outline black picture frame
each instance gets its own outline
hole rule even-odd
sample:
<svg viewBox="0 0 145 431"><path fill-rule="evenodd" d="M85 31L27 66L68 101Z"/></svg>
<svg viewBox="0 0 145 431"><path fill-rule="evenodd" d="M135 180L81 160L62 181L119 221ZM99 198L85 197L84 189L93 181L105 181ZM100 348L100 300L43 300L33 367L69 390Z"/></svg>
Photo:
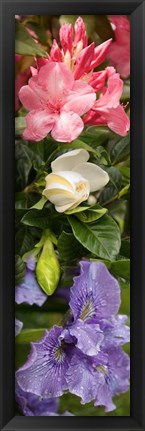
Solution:
<svg viewBox="0 0 145 431"><path fill-rule="evenodd" d="M1 176L0 185L1 207L0 277L1 283L0 309L1 326L1 338L0 347L1 365L0 369L1 403L0 425L2 430L41 430L45 429L54 430L100 430L145 430L145 347L145 271L144 267L145 263L145 169L145 84L145 0L124 0L120 1L114 0L93 0L89 1L81 0L62 1L50 0L13 1L1 0L1 76L2 111L1 120ZM22 15L28 14L129 14L131 21L131 412L130 417L25 417L14 416L14 49L15 45L14 26L14 14Z"/></svg>

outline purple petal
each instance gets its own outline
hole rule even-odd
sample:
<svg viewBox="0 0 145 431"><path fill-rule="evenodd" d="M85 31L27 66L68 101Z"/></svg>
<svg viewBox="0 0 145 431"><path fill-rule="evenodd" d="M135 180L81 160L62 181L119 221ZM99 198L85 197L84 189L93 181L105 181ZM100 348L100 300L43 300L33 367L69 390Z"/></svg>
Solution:
<svg viewBox="0 0 145 431"><path fill-rule="evenodd" d="M34 256L33 255L29 255L29 257L28 257L26 265L29 270L34 271L36 266L36 260Z"/></svg>
<svg viewBox="0 0 145 431"><path fill-rule="evenodd" d="M102 320L100 323L100 326L103 332L104 336L104 340L102 344L102 347L106 349L117 346L122 345L130 341L130 328L126 325L124 324L125 320L126 322L127 316L123 315L117 315L117 316L111 319L111 321Z"/></svg>
<svg viewBox="0 0 145 431"><path fill-rule="evenodd" d="M37 304L35 305L42 306L47 299L47 295L43 292L38 284L35 276L32 270L26 269L26 272L25 277L23 281L20 285L16 287L15 292L15 300L17 304L20 304L24 302L28 303L30 305Z"/></svg>
<svg viewBox="0 0 145 431"><path fill-rule="evenodd" d="M93 262L81 261L80 264L81 268L81 272L79 276L74 278L74 283L71 289L70 303L69 304L72 310L75 320L80 319L91 322L98 322L102 319L109 319L113 317L117 312L119 308L120 304L120 289L119 285L117 281L109 272L105 265L101 262Z"/></svg>
<svg viewBox="0 0 145 431"><path fill-rule="evenodd" d="M85 354L91 356L93 356L97 355L100 349L100 345L102 342L104 337L102 332L100 329L99 325L95 324L90 325L86 323L86 324L82 321L81 320L77 320L70 328L69 326L69 331L72 336L76 338L76 344L78 348L79 349Z"/></svg>
<svg viewBox="0 0 145 431"><path fill-rule="evenodd" d="M112 397L119 394L127 391L129 387L130 363L128 355L119 347L117 348L112 348L108 353L108 365L103 365L100 363L96 368L96 379L97 383L96 388L95 406L104 405L105 407L105 411L109 411L114 410L115 406L112 401Z"/></svg>
<svg viewBox="0 0 145 431"><path fill-rule="evenodd" d="M48 415L53 412L55 416L56 411L57 413L58 405L58 399L43 399L32 393L24 392L19 386L16 381L15 395L16 393L16 401L18 404L22 413L26 416L33 416Z"/></svg>
<svg viewBox="0 0 145 431"><path fill-rule="evenodd" d="M68 385L68 388L70 392L80 397L81 399L81 403L84 404L89 402L93 400L94 399L95 387L94 389L95 384L94 379L94 371L92 365L91 359L88 357L84 355L78 350L76 348L75 352L76 352L73 356L70 362L70 365L68 370L66 373L66 377Z"/></svg>
<svg viewBox="0 0 145 431"><path fill-rule="evenodd" d="M31 343L31 351L27 361L16 373L17 380L20 387L25 391L33 393L44 398L52 398L60 396L63 394L63 390L67 388L65 374L69 364L69 354L61 346L59 339L62 329L61 327L55 326L51 330L46 332L43 338L39 341Z"/></svg>
<svg viewBox="0 0 145 431"><path fill-rule="evenodd" d="M23 326L23 322L22 322L19 320L15 318L15 336L17 336L21 331Z"/></svg>

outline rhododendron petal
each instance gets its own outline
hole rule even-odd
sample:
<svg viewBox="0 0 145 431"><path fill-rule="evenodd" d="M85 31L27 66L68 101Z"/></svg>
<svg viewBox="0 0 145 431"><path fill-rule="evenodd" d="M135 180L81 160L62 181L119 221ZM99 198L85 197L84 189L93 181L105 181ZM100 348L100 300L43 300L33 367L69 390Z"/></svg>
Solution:
<svg viewBox="0 0 145 431"><path fill-rule="evenodd" d="M92 75L89 81L89 85L90 85L94 88L96 92L100 91L104 86L107 75L107 74L106 70L102 70L104 71L94 72Z"/></svg>
<svg viewBox="0 0 145 431"><path fill-rule="evenodd" d="M82 163L74 168L74 170L78 172L86 179L87 179L90 185L90 190L91 192L99 190L107 184L109 180L109 176L108 176L107 172L106 172L98 166L92 163L86 162L88 163Z"/></svg>
<svg viewBox="0 0 145 431"><path fill-rule="evenodd" d="M82 41L83 43L83 47L84 49L87 45L87 37L85 24L82 18L80 17L79 16L74 25L75 33L74 43L74 47L76 47L79 42Z"/></svg>
<svg viewBox="0 0 145 431"><path fill-rule="evenodd" d="M38 84L38 74L36 74L30 78L29 81L29 86L38 97L40 101L40 106L45 108L47 103L48 103L49 97L49 96L45 89Z"/></svg>
<svg viewBox="0 0 145 431"><path fill-rule="evenodd" d="M70 142L74 140L79 136L82 131L84 127L83 121L82 120L78 115L78 114L71 112L62 112L58 118L52 131L52 136L56 141L65 142Z"/></svg>
<svg viewBox="0 0 145 431"><path fill-rule="evenodd" d="M92 61L94 53L94 42L88 46L81 51L81 52L78 56L76 62L76 64L74 72L74 77L75 79L79 79L85 72L89 72L91 69L90 65Z"/></svg>
<svg viewBox="0 0 145 431"><path fill-rule="evenodd" d="M122 106L120 104L116 109L112 108L109 112L107 116L107 123L109 128L116 133L122 136L126 136L129 130L130 126L130 121Z"/></svg>
<svg viewBox="0 0 145 431"><path fill-rule="evenodd" d="M108 40L104 42L96 47L95 46L94 53L94 57L92 62L91 63L91 69L93 69L101 64L105 59L107 55L107 53L111 44L112 40L113 39L108 39Z"/></svg>
<svg viewBox="0 0 145 431"><path fill-rule="evenodd" d="M55 61L60 62L64 59L63 58L62 53L55 39L54 38L53 43L50 53L51 60L57 62Z"/></svg>
<svg viewBox="0 0 145 431"><path fill-rule="evenodd" d="M95 93L91 93L91 86L90 88L90 94L86 94L82 95L78 93L79 94L74 94L73 97L70 97L70 100L65 103L64 108L65 111L68 112L72 111L76 113L81 116L82 115L86 113L87 111L91 109L94 104L96 97ZM68 98L69 100L69 97Z"/></svg>
<svg viewBox="0 0 145 431"><path fill-rule="evenodd" d="M19 92L19 98L24 107L28 110L39 109L41 108L41 103L39 98L37 94L31 89L29 85L26 85L21 88Z"/></svg>
<svg viewBox="0 0 145 431"><path fill-rule="evenodd" d="M65 23L61 26L59 33L59 34L61 45L63 49L64 53L65 54L67 50L70 52L72 51L72 43L73 33L73 29L71 24L69 25Z"/></svg>
<svg viewBox="0 0 145 431"><path fill-rule="evenodd" d="M28 113L26 117L26 121L27 127L24 132L23 134L23 138L29 140L39 141L41 140L49 133L53 126L55 121L55 116L53 115L49 115L47 111L48 110L44 110L38 109L40 110L33 110Z"/></svg>
<svg viewBox="0 0 145 431"><path fill-rule="evenodd" d="M96 101L94 106L93 109L106 113L109 108L116 108L119 104L120 98L122 94L123 88L123 81L120 79L119 74L114 74L110 76L108 80L108 86L105 93Z"/></svg>
<svg viewBox="0 0 145 431"><path fill-rule="evenodd" d="M32 77L38 74L38 71L35 67L31 66L30 68L32 76Z"/></svg>
<svg viewBox="0 0 145 431"><path fill-rule="evenodd" d="M47 64L49 60L48 58L38 57L36 57L36 61L38 72L40 69L40 68Z"/></svg>
<svg viewBox="0 0 145 431"><path fill-rule="evenodd" d="M71 170L78 164L83 162L87 162L89 158L89 154L86 150L82 149L76 149L63 154L57 158L51 163L51 167L53 172L69 170Z"/></svg>
<svg viewBox="0 0 145 431"><path fill-rule="evenodd" d="M73 75L69 70L65 64L56 62L48 62L48 64L47 64L41 68L38 77L38 83L43 89L47 91L50 98L53 99L58 99L67 94L68 90L72 89L73 84L74 80Z"/></svg>

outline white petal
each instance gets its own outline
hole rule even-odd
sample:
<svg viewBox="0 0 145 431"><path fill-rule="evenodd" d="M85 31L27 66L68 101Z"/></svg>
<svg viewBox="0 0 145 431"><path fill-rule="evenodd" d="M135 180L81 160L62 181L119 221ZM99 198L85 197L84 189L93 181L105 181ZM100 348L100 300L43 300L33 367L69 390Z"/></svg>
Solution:
<svg viewBox="0 0 145 431"><path fill-rule="evenodd" d="M77 149L68 152L62 155L57 158L51 163L52 172L63 171L67 170L67 171L71 170L77 165L81 163L86 162L89 158L89 154L86 150L82 149Z"/></svg>
<svg viewBox="0 0 145 431"><path fill-rule="evenodd" d="M58 189L60 188L55 188L51 189L47 188L48 189L44 189L43 194L43 195L47 197L47 199L55 205L65 205L69 203L69 204L74 202L74 192L67 192L69 191Z"/></svg>
<svg viewBox="0 0 145 431"><path fill-rule="evenodd" d="M62 213L68 210L69 209L71 209L73 205L72 203L68 203L70 204L62 205L58 205L60 206L55 205L55 208L57 212ZM76 201L72 202L77 206L77 205Z"/></svg>
<svg viewBox="0 0 145 431"><path fill-rule="evenodd" d="M57 188L66 190L70 191L74 189L73 188L70 182L62 175L58 173L56 174L52 173L46 176L48 177L45 178L46 182L46 187L44 188Z"/></svg>
<svg viewBox="0 0 145 431"><path fill-rule="evenodd" d="M108 172L106 172L98 166L94 164L87 162L89 163L82 163L76 166L73 170L80 173L83 177L89 181L90 187L90 192L97 191L99 190L106 185L109 181L109 177L107 173Z"/></svg>

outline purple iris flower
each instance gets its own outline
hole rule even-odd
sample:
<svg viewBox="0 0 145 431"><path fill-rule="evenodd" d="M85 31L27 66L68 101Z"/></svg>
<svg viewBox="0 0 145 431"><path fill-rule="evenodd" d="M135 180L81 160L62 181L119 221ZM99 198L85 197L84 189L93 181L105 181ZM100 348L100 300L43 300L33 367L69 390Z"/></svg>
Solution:
<svg viewBox="0 0 145 431"><path fill-rule="evenodd" d="M26 267L26 271L24 279L20 285L16 286L15 293L15 300L17 304L20 304L24 302L28 303L30 305L37 304L35 305L42 306L47 299L47 295L43 292L38 283L36 279L34 271L35 271L36 263L34 256L30 255L27 261Z"/></svg>
<svg viewBox="0 0 145 431"><path fill-rule="evenodd" d="M118 283L115 278L111 276L104 263L81 261L81 276L75 277L73 286L71 290L70 306L74 317L66 323L64 327L54 326L51 330L46 332L43 338L39 341L32 343L31 351L27 361L16 373L17 381L22 390L43 397L44 399L58 397L66 390L80 397L82 405L93 400L95 405L104 405L107 411L112 411L115 407L112 397L127 390L129 385L129 358L127 354L123 352L120 346L129 340L129 328L124 324L126 316L116 316L120 303L120 288Z"/></svg>
<svg viewBox="0 0 145 431"><path fill-rule="evenodd" d="M19 320L15 318L15 336L17 336L21 331L23 326L23 322L22 322Z"/></svg>

